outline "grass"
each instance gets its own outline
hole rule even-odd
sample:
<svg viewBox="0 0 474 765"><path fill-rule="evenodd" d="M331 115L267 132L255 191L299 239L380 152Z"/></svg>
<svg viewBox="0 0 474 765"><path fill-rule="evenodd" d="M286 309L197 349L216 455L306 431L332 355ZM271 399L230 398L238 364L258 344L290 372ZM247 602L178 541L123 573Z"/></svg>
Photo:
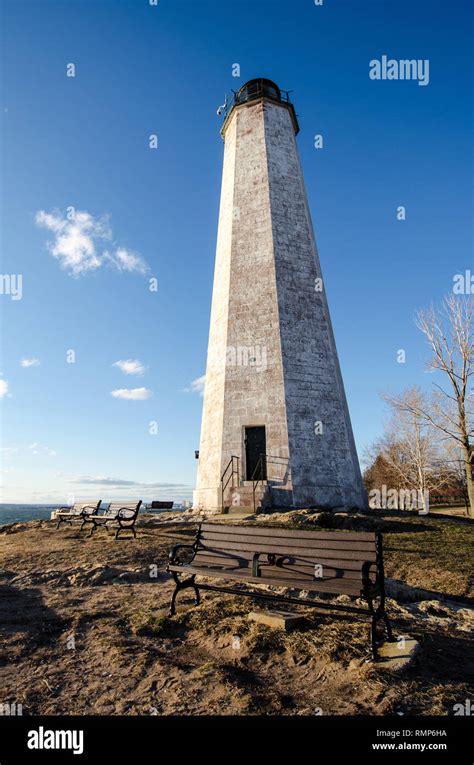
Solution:
<svg viewBox="0 0 474 765"><path fill-rule="evenodd" d="M407 527L406 531L389 532L384 535L384 547L385 567L387 576L398 579L403 579L407 584L431 590L438 590L446 595L457 597L472 597L474 582L474 554L473 532L471 524L463 524L422 517L404 520ZM410 520L413 525L418 524L419 528L415 531L409 528Z"/></svg>
<svg viewBox="0 0 474 765"><path fill-rule="evenodd" d="M135 635L140 636L146 636L155 637L162 634L167 624L167 620L166 616L156 617L148 615L145 620L132 626L132 629Z"/></svg>
<svg viewBox="0 0 474 765"><path fill-rule="evenodd" d="M466 514L466 506L458 504L454 504L450 505L431 505L430 508L431 512L435 513L438 512L448 512L453 511L456 513L463 512L461 513Z"/></svg>

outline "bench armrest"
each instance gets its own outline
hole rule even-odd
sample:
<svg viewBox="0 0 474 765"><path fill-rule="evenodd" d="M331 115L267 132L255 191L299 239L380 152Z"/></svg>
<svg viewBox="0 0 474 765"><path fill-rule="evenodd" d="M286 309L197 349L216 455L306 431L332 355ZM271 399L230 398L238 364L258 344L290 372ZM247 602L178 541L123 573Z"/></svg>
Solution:
<svg viewBox="0 0 474 765"><path fill-rule="evenodd" d="M130 508L120 508L116 514L116 517L125 520L131 520L136 516L138 511L136 509L134 510Z"/></svg>
<svg viewBox="0 0 474 765"><path fill-rule="evenodd" d="M169 554L169 563L174 565L179 564L184 562L177 559L177 554L179 550L184 549L189 550L187 551L192 551L192 557L188 563L192 561L196 553L196 548L195 544L178 544L173 547Z"/></svg>
<svg viewBox="0 0 474 765"><path fill-rule="evenodd" d="M83 506L79 514L84 517L85 516L90 516L96 513L97 511L97 507L95 504L94 506L90 505L87 505Z"/></svg>

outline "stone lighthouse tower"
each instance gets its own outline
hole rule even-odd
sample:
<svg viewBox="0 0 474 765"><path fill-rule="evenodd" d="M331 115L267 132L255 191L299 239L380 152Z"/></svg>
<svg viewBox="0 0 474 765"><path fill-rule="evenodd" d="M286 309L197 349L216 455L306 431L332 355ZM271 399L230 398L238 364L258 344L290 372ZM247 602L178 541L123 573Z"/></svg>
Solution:
<svg viewBox="0 0 474 765"><path fill-rule="evenodd" d="M295 137L299 129L293 105L275 83L266 79L249 80L238 92L221 130L225 145L216 256L197 482L193 500L194 507L217 513L228 507L278 506L283 507L363 507L366 502L313 231Z"/></svg>

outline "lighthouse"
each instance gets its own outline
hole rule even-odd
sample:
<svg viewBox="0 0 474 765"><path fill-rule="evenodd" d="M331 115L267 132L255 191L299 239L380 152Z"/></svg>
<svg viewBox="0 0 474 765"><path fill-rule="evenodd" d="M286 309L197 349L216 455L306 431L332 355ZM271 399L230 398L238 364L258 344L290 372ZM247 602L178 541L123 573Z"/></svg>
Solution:
<svg viewBox="0 0 474 765"><path fill-rule="evenodd" d="M193 507L213 514L234 509L277 507L360 508L367 505L335 343L296 141L299 126L294 108L287 94L269 79L253 79L238 91L223 123L224 156L210 326L196 488L193 497Z"/></svg>

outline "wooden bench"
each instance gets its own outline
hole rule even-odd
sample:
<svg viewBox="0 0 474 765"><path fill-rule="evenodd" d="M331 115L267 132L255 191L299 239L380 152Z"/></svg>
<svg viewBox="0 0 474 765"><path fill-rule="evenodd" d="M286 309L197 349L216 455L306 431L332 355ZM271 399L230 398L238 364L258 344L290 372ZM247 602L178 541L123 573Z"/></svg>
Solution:
<svg viewBox="0 0 474 765"><path fill-rule="evenodd" d="M118 539L120 532L128 530L132 531L134 539L136 536L135 525L142 502L141 500L130 502L123 501L121 502L111 502L107 510L101 515L96 514L88 516L84 520L84 525L90 524L91 528L89 536L91 536L97 528L101 526L105 528L108 534L108 525L116 526L116 530L115 539Z"/></svg>
<svg viewBox="0 0 474 765"><path fill-rule="evenodd" d="M381 534L372 532L312 531L269 528L253 526L240 526L218 523L204 523L199 526L193 544L179 544L174 546L169 555L168 571L172 574L176 586L171 599L169 615L174 616L177 593L186 588L194 589L196 606L200 601L200 588L252 597L266 601L278 601L333 610L368 614L371 619L370 638L373 658L377 661L378 625L385 626L389 641L394 641L390 623L385 610L384 572ZM332 595L346 595L364 600L364 605L323 602L247 587L253 585L269 585ZM204 582L196 583L196 577L217 578L233 582L235 586L220 586Z"/></svg>
<svg viewBox="0 0 474 765"><path fill-rule="evenodd" d="M97 513L100 507L102 499L94 502L88 501L81 501L75 502L73 506L66 506L58 508L56 515L57 522L56 529L58 529L61 523L67 522L71 525L75 522L80 521L83 523L85 517Z"/></svg>

